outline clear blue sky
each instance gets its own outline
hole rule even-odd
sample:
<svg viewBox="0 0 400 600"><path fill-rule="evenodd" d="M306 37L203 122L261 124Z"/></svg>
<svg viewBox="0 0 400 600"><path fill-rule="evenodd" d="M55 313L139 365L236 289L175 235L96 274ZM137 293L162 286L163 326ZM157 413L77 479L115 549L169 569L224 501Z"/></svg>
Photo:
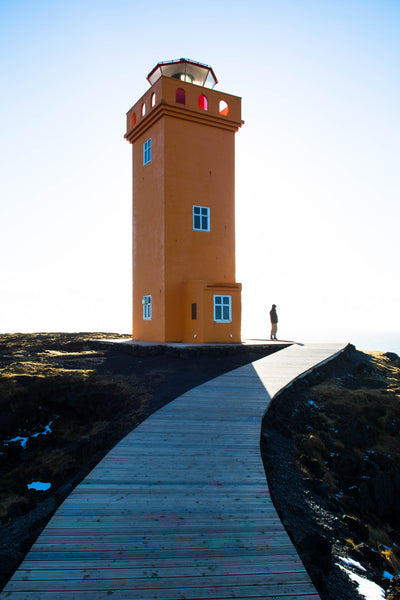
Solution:
<svg viewBox="0 0 400 600"><path fill-rule="evenodd" d="M68 2L0 0L0 146L1 160L0 197L1 225L0 331L131 331L131 186L130 145L123 139L126 112L147 89L146 75L158 61L186 57L212 65L219 80L218 89L242 97L245 124L236 137L237 279L243 283L243 334L264 338L268 332L267 314L272 303L278 304L281 337L296 340L343 338L349 332L399 331L400 283L399 273L400 107L400 3L396 1L237 1L200 3L72 0Z"/></svg>

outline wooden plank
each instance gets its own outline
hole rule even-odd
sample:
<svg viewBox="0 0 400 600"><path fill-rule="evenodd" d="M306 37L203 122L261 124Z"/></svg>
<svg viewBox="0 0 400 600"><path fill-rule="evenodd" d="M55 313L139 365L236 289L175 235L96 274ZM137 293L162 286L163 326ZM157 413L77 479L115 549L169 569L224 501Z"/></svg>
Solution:
<svg viewBox="0 0 400 600"><path fill-rule="evenodd" d="M237 564L231 564L231 560L225 565L218 564L177 566L173 563L168 566L158 566L153 561L147 568L131 566L115 566L106 569L102 567L92 568L85 566L84 570L80 564L76 569L66 568L32 570L26 567L18 571L14 580L23 581L70 580L85 579L89 580L110 579L124 579L154 577L185 577L189 576L202 577L208 575L220 576L274 574L284 575L290 573L304 573L304 567L300 562L294 563L278 562L266 565L262 563L249 565Z"/></svg>
<svg viewBox="0 0 400 600"><path fill-rule="evenodd" d="M242 540L233 538L229 539L225 538L221 535L216 538L204 534L204 536L194 536L190 539L175 540L168 537L164 540L154 540L150 537L133 541L125 538L112 540L111 541L106 539L100 540L100 545L103 551L110 550L120 550L121 547L128 547L132 545L139 555L142 550L154 549L156 551L175 551L177 548L179 552L185 551L189 552L204 548L210 549L227 549L243 548L247 549L256 547L265 548L282 547L291 548L290 540L285 536L268 536L268 541L265 541L265 535L258 538L251 538ZM46 542L38 540L32 552L39 551L48 552L52 552L73 550L77 544L76 540L72 538L68 538L61 541L51 540ZM99 543L95 541L94 542L79 540L79 552L92 552L97 550Z"/></svg>
<svg viewBox="0 0 400 600"><path fill-rule="evenodd" d="M85 560L83 568L82 562L77 560L61 560L58 556L51 562L53 568L49 569L49 563L40 560L26 559L20 569L16 572L15 577L22 580L29 572L29 577L40 578L41 571L46 571L51 574L61 573L79 571L91 572L101 570L104 577L106 573L111 573L113 569L130 569L140 573L155 570L169 572L176 574L186 571L190 573L201 572L206 568L216 573L235 572L249 573L256 572L289 572L299 570L304 571L304 567L297 555L288 557L284 554L278 554L266 560L265 555L254 555L247 557L243 555L220 556L217 563L214 557L205 555L194 560L192 556L179 558L167 556L162 559L153 557L143 558L139 561L132 559L99 559Z"/></svg>
<svg viewBox="0 0 400 600"><path fill-rule="evenodd" d="M267 588L263 586L251 586L234 586L222 589L203 587L184 591L184 597L181 589L167 590L163 589L143 590L133 595L131 590L116 590L112 587L101 590L92 591L74 590L68 590L64 593L59 591L41 591L5 592L0 596L1 600L12 598L12 600L107 600L111 598L118 600L176 600L183 597L187 600L233 600L247 600L253 598L260 598L264 600L318 600L319 596L314 593L296 589L290 590Z"/></svg>
<svg viewBox="0 0 400 600"><path fill-rule="evenodd" d="M120 524L111 526L102 524L99 528L89 527L83 527L79 524L72 524L69 526L55 528L46 531L46 539L51 539L52 537L73 536L78 537L83 536L89 539L92 537L98 538L100 531L104 536L131 535L141 536L146 535L174 535L178 532L185 535L196 535L204 532L208 523L204 522L199 525L196 522L177 527L177 526L164 527L162 524L158 527L143 527ZM282 524L277 520L266 523L258 523L246 526L239 522L236 527L226 526L225 523L219 524L211 523L209 529L217 535L222 532L225 534L236 535L244 533L255 533L259 532L263 535L270 532L282 530Z"/></svg>
<svg viewBox="0 0 400 600"><path fill-rule="evenodd" d="M200 559L208 556L213 558L218 562L218 556L224 556L243 557L264 556L266 561L278 555L283 554L289 557L297 556L293 546L273 544L266 540L265 546L248 548L243 547L205 548L199 548L188 550L183 548L165 549L137 549L133 547L127 548L120 548L116 553L115 549L105 549L101 546L91 551L84 551L79 548L79 544L75 549L62 549L56 553L42 550L38 548L35 543L27 556L28 560L68 560L103 559L110 560L146 558L152 559L158 557L161 559L175 557L175 558L190 557L194 559Z"/></svg>
<svg viewBox="0 0 400 600"><path fill-rule="evenodd" d="M182 577L161 577L155 575L148 577L137 578L133 577L123 577L115 579L106 579L102 576L98 579L83 578L79 580L52 578L44 580L19 580L13 579L9 586L9 591L22 591L26 589L30 591L41 591L45 585L47 591L63 591L71 589L71 585L82 591L112 588L116 590L140 590L171 589L180 590L182 585ZM301 589L308 592L314 591L307 575L304 571L292 573L272 573L232 574L217 576L205 574L198 577L186 576L184 580L185 589L204 587L209 587L215 589L227 587L238 587L251 585L255 587L260 586L274 593L281 593L284 589L297 592Z"/></svg>
<svg viewBox="0 0 400 600"><path fill-rule="evenodd" d="M288 561L288 565L300 562L297 553L288 546L268 544L265 548L259 546L247 548L243 547L206 548L186 549L182 548L170 549L164 549L144 548L140 550L136 549L114 549L108 550L98 548L92 551L79 551L75 549L43 552L34 547L25 559L30 563L40 563L40 568L57 568L62 564L69 564L79 562L81 567L86 566L87 562L93 563L98 561L103 564L118 565L126 562L143 565L148 564L149 561L156 561L160 564L173 559L178 567L181 564L190 564L194 565L201 564L205 561L213 560L215 564L221 564L221 561L230 560L233 564L239 561L242 564L264 561L265 566L271 563ZM20 567L25 569L25 560Z"/></svg>

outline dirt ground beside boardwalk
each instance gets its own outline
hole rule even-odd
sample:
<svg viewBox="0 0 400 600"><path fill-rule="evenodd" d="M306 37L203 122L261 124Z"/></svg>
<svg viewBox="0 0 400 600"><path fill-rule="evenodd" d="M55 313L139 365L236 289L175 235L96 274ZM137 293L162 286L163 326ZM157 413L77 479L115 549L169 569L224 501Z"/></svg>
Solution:
<svg viewBox="0 0 400 600"><path fill-rule="evenodd" d="M361 577L372 582L369 598L383 598L377 587L371 596L374 583L385 591L385 599L400 600L400 509L400 358L394 354L358 352L351 345L342 355L296 383L274 399L263 422L262 439L262 453L272 497L279 514L323 600L353 600L366 597L357 593L358 584L350 581Z"/></svg>

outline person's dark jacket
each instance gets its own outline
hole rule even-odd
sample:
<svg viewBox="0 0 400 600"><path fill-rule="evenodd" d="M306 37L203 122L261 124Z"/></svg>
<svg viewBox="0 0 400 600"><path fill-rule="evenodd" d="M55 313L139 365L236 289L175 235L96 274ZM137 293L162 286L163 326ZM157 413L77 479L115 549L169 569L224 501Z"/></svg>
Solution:
<svg viewBox="0 0 400 600"><path fill-rule="evenodd" d="M278 318L275 307L274 309L273 307L270 312L270 314L271 324L275 324L278 323Z"/></svg>

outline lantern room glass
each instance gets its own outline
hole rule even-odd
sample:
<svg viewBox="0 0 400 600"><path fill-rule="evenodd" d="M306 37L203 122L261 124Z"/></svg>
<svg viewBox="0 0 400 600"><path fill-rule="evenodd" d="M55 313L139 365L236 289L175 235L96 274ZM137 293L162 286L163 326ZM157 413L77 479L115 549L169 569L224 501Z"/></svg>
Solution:
<svg viewBox="0 0 400 600"><path fill-rule="evenodd" d="M147 78L150 84L152 85L162 76L173 77L185 82L209 88L213 88L218 82L212 68L208 65L182 58L177 60L167 61L158 63L150 73Z"/></svg>

